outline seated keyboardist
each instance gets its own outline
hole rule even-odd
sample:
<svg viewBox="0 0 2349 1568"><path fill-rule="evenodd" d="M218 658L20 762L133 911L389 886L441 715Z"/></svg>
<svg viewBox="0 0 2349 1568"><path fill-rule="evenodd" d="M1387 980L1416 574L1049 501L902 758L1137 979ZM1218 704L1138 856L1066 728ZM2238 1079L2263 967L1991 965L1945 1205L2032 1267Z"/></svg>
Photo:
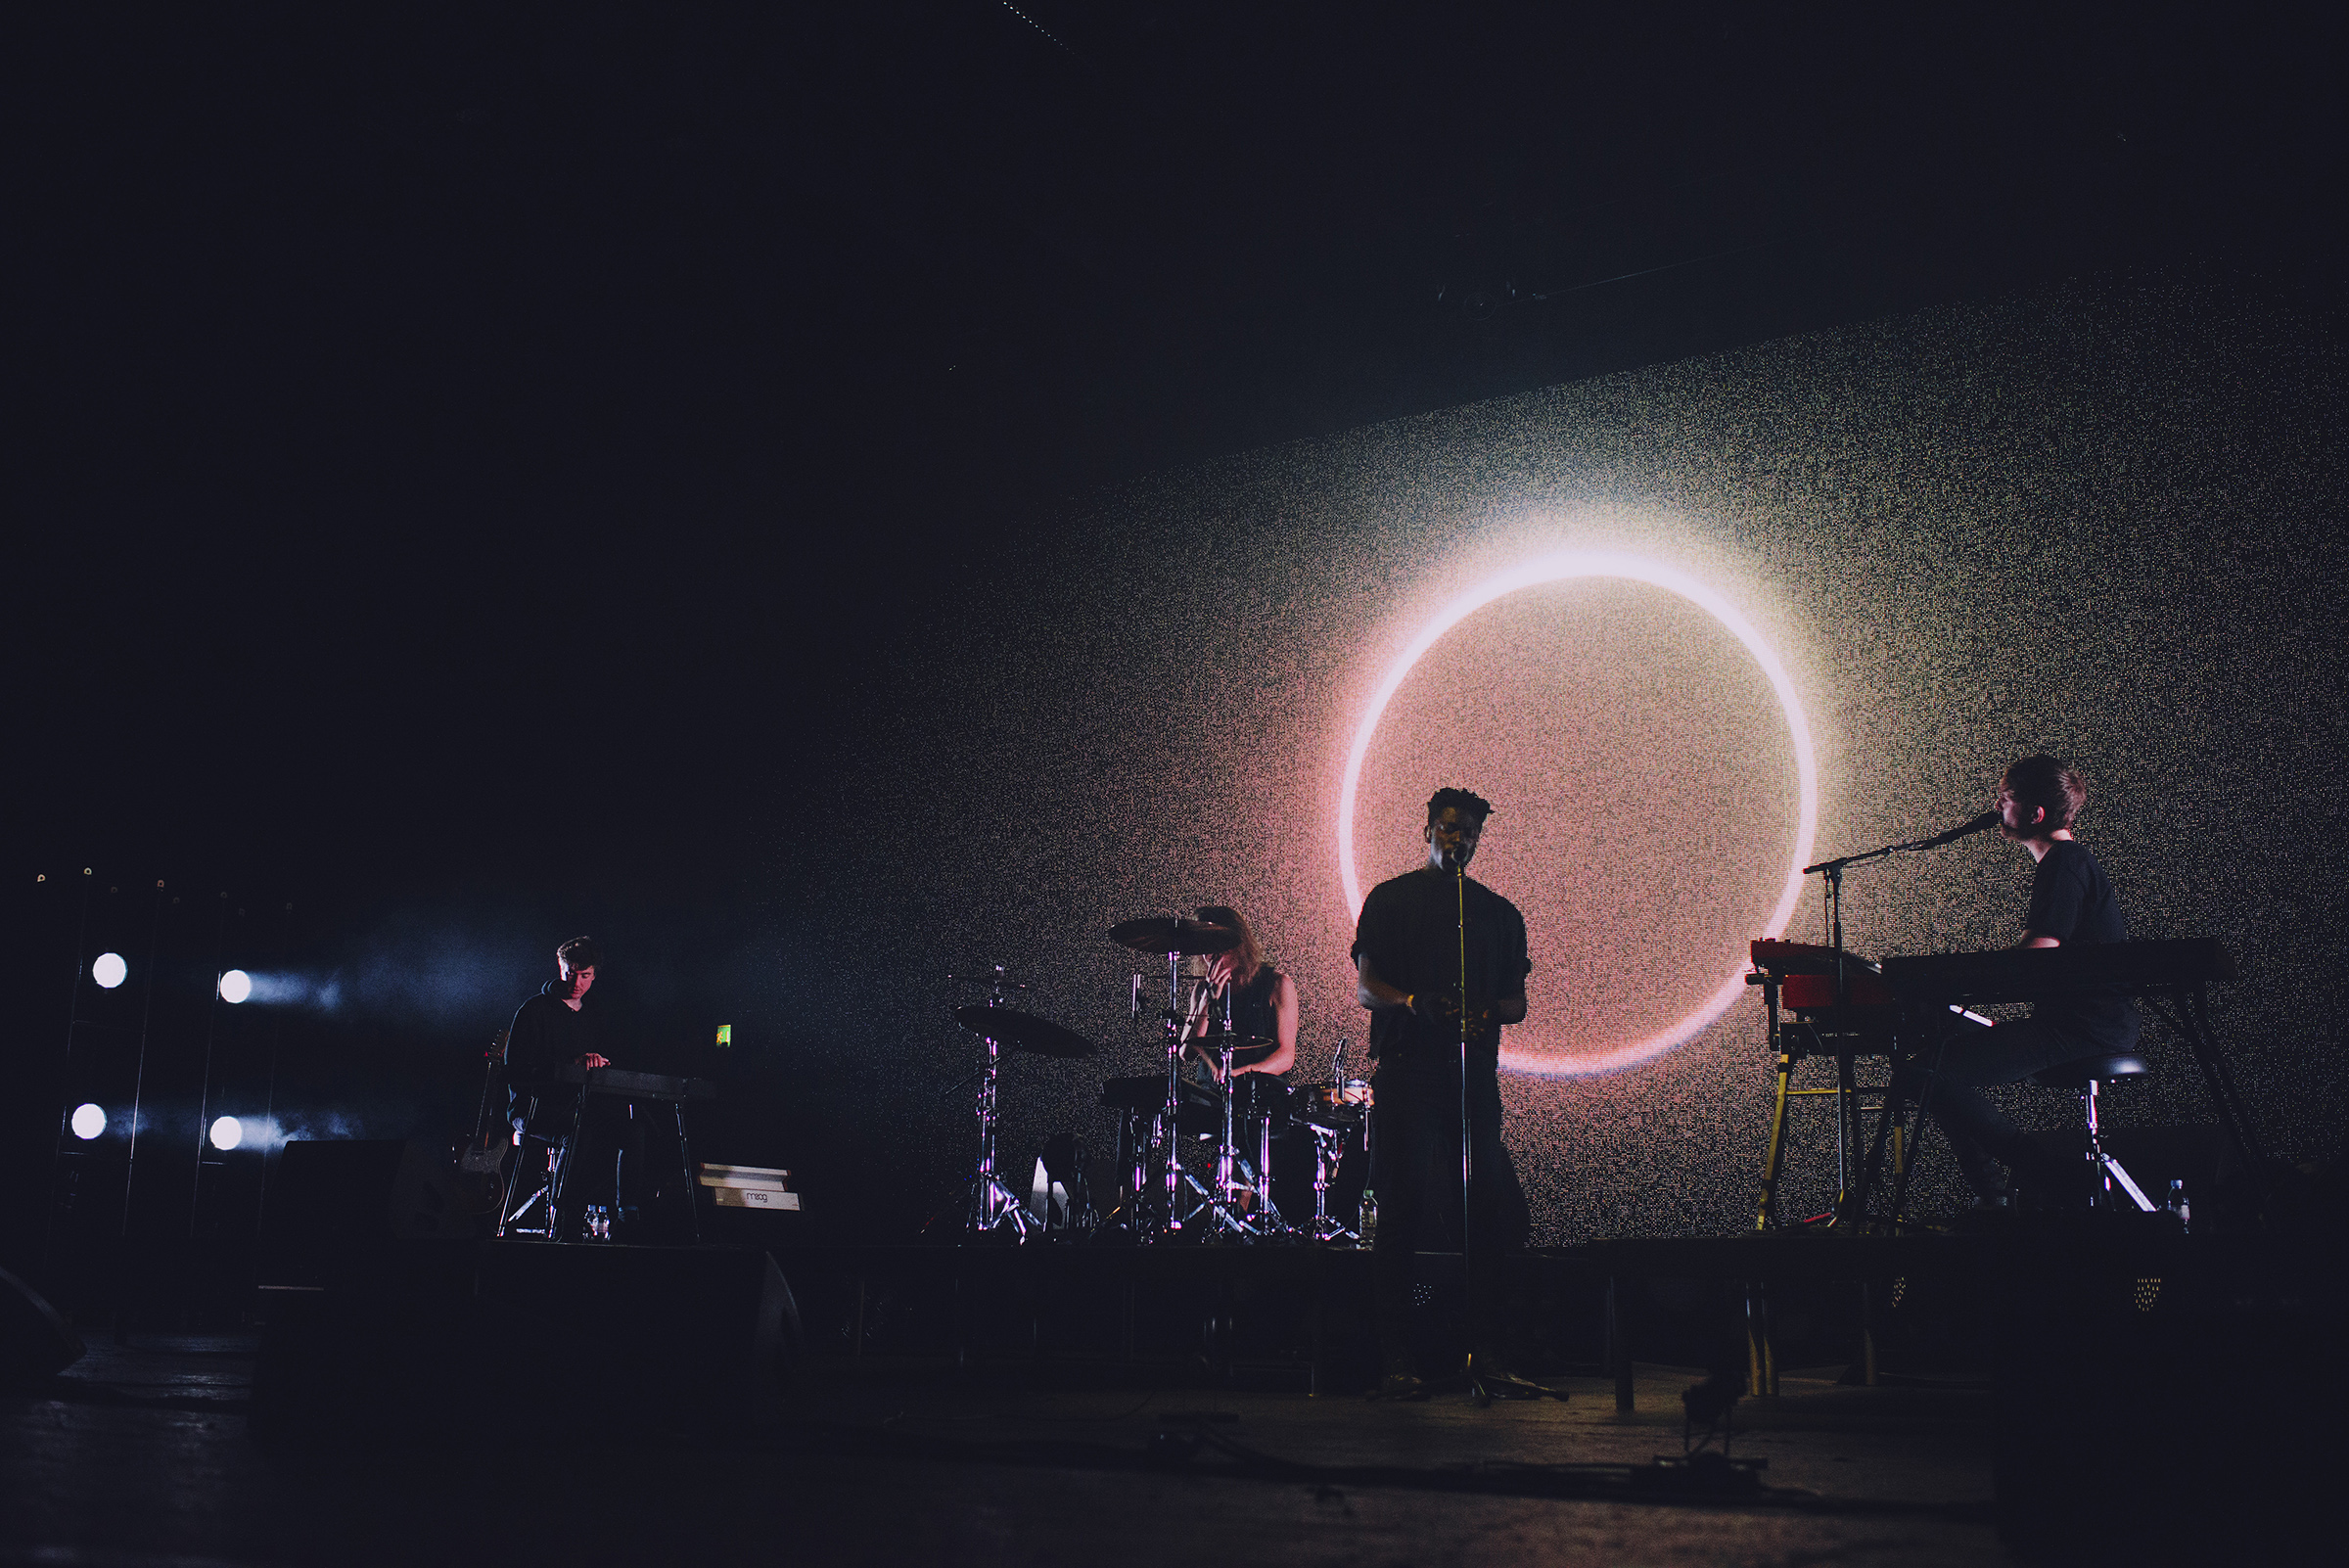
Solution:
<svg viewBox="0 0 2349 1568"><path fill-rule="evenodd" d="M2037 1192L2059 1193L2079 1178L2076 1162L2049 1154L1979 1092L1980 1086L2020 1082L2040 1071L2085 1058L2133 1050L2142 1021L2127 995L2114 992L2039 1002L2030 1017L1990 1026L1951 1019L1956 1032L1946 1042L1928 1104L1981 1208L2004 1208L2009 1203L2008 1172ZM2017 761L2005 770L1995 806L2001 836L2021 845L2037 863L2019 945L2026 947L2071 946L2127 941L2127 927L2109 879L2072 830L2087 798L2081 774L2050 756L2039 755ZM1913 1101L1927 1077L1913 1064L1895 1076L1895 1090Z"/></svg>
<svg viewBox="0 0 2349 1568"><path fill-rule="evenodd" d="M587 1000L601 956L592 938L581 937L563 943L556 951L558 975L520 1007L510 1026L506 1055L509 1118L523 1144L512 1190L524 1197L546 1178L560 1146L578 1129L579 1146L572 1151L572 1174L566 1194L567 1223L574 1223L586 1205L611 1205L617 1201L618 1154L638 1152L628 1147L636 1130L632 1121L590 1098L582 1119L580 1087L554 1078L562 1067L602 1068L612 1065L601 1049L604 1042L600 1017Z"/></svg>

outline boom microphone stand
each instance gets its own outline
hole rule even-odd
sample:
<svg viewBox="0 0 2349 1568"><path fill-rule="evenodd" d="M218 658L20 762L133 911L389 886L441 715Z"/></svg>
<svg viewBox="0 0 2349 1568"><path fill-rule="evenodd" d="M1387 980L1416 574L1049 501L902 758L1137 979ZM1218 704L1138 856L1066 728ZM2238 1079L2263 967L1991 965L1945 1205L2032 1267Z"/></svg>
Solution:
<svg viewBox="0 0 2349 1568"><path fill-rule="evenodd" d="M1842 915L1842 875L1847 867L1903 853L1929 851L1999 825L1999 813L1987 811L1959 827L1929 838L1890 845L1834 858L1802 868L1802 876L1821 874L1834 966L1834 1000L1839 1015L1850 1005L1849 956L1844 942ZM1888 1094L1858 1181L1847 1186L1840 1197L1835 1224L1852 1227L1866 1222L1866 1205L1879 1174L1889 1133L1900 1120L1894 1097ZM1913 1130L1904 1136L1904 1150L1913 1150L1916 1135L1922 1131L1949 1039L1948 1030L1937 1031L1930 1064L1916 1106ZM1903 1158L1897 1174L1889 1223L1898 1229L1913 1159Z"/></svg>

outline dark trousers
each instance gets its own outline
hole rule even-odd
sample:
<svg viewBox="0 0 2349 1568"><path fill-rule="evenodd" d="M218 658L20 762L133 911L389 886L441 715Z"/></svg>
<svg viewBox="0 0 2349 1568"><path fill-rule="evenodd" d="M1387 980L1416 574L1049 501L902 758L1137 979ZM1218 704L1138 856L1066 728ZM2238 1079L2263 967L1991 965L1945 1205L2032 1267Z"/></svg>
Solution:
<svg viewBox="0 0 2349 1568"><path fill-rule="evenodd" d="M1931 1052L1896 1071L1892 1085L1896 1094L1913 1104L1931 1079L1928 1114L1947 1138L1964 1180L1979 1197L1998 1197L2006 1193L2006 1179L1999 1164L2020 1174L2027 1184L2040 1191L2057 1191L2080 1175L2074 1162L2050 1156L1978 1091L1981 1086L2023 1082L2042 1070L2109 1051L2061 1029L2031 1018L1987 1027L1951 1014L1951 1032L1945 1040L1939 1070L1930 1072Z"/></svg>
<svg viewBox="0 0 2349 1568"><path fill-rule="evenodd" d="M1376 1321L1383 1350L1391 1360L1408 1356L1417 1252L1456 1249L1462 1222L1459 1100L1456 1080L1438 1076L1410 1079L1381 1073L1372 1111L1372 1173L1378 1219L1373 1261ZM1508 1256L1523 1248L1531 1222L1519 1180L1499 1137L1500 1106L1496 1079L1489 1067L1480 1077L1472 1072L1468 1087L1471 1165L1466 1313L1471 1350L1488 1359L1500 1349L1500 1306Z"/></svg>

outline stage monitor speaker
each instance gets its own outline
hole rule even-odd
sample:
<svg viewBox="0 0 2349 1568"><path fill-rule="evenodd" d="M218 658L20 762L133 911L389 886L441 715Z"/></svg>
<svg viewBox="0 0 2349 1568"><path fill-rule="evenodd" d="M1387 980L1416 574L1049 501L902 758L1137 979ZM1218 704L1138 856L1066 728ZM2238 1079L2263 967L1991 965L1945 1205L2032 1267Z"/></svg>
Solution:
<svg viewBox="0 0 2349 1568"><path fill-rule="evenodd" d="M76 1330L42 1297L11 1272L0 1268L0 1381L46 1377L63 1370L83 1356L85 1347Z"/></svg>
<svg viewBox="0 0 2349 1568"><path fill-rule="evenodd" d="M392 1242L339 1258L317 1285L264 1290L267 1317L253 1396L252 1428L259 1438L403 1436L444 1430L460 1412L503 1411L502 1424L557 1442L567 1432L613 1435L674 1428L744 1430L774 1418L801 1348L798 1309L773 1258L761 1249L493 1241L474 1243Z"/></svg>

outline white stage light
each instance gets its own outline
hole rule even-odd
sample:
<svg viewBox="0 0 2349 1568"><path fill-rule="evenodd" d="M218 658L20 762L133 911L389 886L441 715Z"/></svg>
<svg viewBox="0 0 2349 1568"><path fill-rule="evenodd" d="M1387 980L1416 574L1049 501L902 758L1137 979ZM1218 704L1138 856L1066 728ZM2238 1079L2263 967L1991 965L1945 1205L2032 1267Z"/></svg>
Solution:
<svg viewBox="0 0 2349 1568"><path fill-rule="evenodd" d="M212 1124L208 1135L210 1141L215 1148L224 1151L232 1150L238 1147L243 1140L244 1130L240 1122L234 1117L222 1116Z"/></svg>
<svg viewBox="0 0 2349 1568"><path fill-rule="evenodd" d="M94 1140L106 1130L107 1119L104 1109L95 1103L84 1103L76 1108L70 1117L70 1128L76 1137L85 1141Z"/></svg>
<svg viewBox="0 0 2349 1568"><path fill-rule="evenodd" d="M243 970L231 969L222 975L218 984L218 992L221 998L231 1004L242 1003L251 995L253 988L252 979Z"/></svg>
<svg viewBox="0 0 2349 1568"><path fill-rule="evenodd" d="M92 977L102 989L115 989L122 984L127 974L127 964L119 954L109 952L99 956L92 964Z"/></svg>

